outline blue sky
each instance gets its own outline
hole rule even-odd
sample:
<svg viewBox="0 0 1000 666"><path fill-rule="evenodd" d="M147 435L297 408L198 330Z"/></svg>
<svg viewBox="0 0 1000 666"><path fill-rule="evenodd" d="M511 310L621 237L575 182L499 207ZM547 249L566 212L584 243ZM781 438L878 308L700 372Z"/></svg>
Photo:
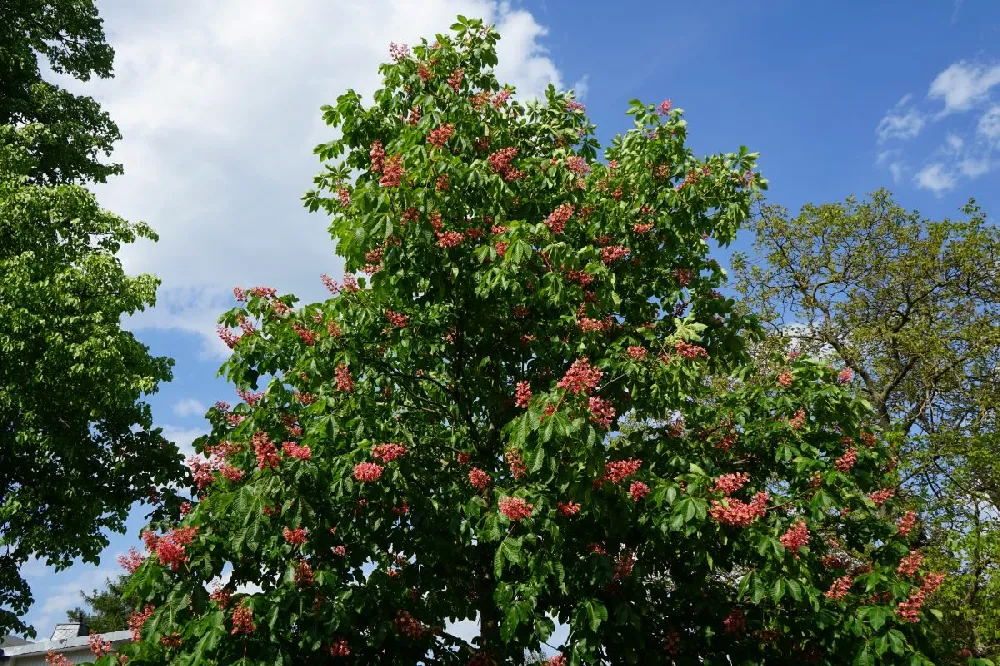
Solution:
<svg viewBox="0 0 1000 666"><path fill-rule="evenodd" d="M348 87L371 93L389 41L408 42L446 28L457 13L496 20L502 35L501 76L527 95L551 82L579 90L603 141L628 125L623 113L631 97L655 103L669 97L685 111L696 153L736 150L742 143L761 154L760 166L771 184L769 200L794 210L806 202L827 202L889 186L901 204L931 217L951 216L972 195L993 218L1000 203L1000 4L990 0L947 0L815 3L797 1L684 3L528 1L504 5L493 0L368 0L271 2L267 0L155 3L97 0L118 58L116 80L69 86L100 98L125 134L116 155L127 175L97 190L103 204L128 218L148 221L160 232L162 242L129 248L122 256L129 270L155 272L164 278L158 308L128 322L155 353L176 358L175 379L151 399L158 424L183 446L202 431L204 406L235 397L231 388L215 377L224 349L214 338L214 320L227 306L232 285L267 284L312 300L323 296L318 273L340 271L322 216L306 214L298 200L319 168L310 148L329 137L317 109ZM91 589L118 571L114 556L137 544L142 512L135 511L128 535L114 535L100 566L79 565L57 574L34 562L25 569L37 598L29 617L43 638L78 600L79 589Z"/></svg>

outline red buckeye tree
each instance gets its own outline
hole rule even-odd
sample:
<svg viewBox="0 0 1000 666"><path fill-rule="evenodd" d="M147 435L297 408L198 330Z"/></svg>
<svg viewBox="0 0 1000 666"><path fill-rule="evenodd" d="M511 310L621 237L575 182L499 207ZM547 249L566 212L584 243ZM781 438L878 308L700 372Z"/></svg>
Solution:
<svg viewBox="0 0 1000 666"><path fill-rule="evenodd" d="M789 359L780 375L762 380L743 350L756 327L716 291L725 275L709 256L710 240L730 242L764 183L748 150L697 160L685 146L686 126L679 109L630 104L636 127L613 140L603 163L581 103L550 88L541 102L521 104L494 78L496 31L462 17L451 35L410 49L393 45L372 107L350 91L324 113L341 137L316 149L329 164L305 199L312 210L325 210L346 269L370 277L330 280L331 299L301 307L270 288L236 289L239 306L224 315L220 332L234 351L222 370L238 387L241 403L211 410L212 434L196 444L205 456L191 462L195 498L175 523L154 523L144 537L150 554L132 556L132 587L145 608L131 622L139 640L123 649L131 664L253 663L513 664L549 643L558 623L569 629L551 664L931 663L921 652L928 622L921 604L939 582L910 550L910 519L896 514L890 485L891 463L866 425L867 408L839 385L836 371L809 359ZM477 635L468 640L451 629L460 619L477 622ZM708 376L728 375L727 391L716 391ZM616 431L625 413L644 427ZM226 585L211 590L210 582L232 568Z"/></svg>

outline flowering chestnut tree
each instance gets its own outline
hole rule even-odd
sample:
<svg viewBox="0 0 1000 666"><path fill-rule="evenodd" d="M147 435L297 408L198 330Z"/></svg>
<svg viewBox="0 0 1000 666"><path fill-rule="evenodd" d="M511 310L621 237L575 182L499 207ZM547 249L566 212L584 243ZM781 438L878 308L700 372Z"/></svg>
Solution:
<svg viewBox="0 0 1000 666"><path fill-rule="evenodd" d="M223 316L220 333L234 351L222 371L238 387L238 405L218 404L210 413L212 433L195 444L203 455L190 461L195 497L174 522L153 523L143 537L148 551L125 559L143 609L130 622L138 641L122 649L131 664L253 663L512 664L544 648L558 664L932 663L922 654L928 622L924 599L940 581L910 546L912 518L895 511L889 460L866 425L867 407L840 386L836 371L809 359L790 359L765 382L747 362L743 341L757 329L717 292L725 275L709 254L709 241L730 242L765 182L755 172L755 155L747 151L698 159L685 146L687 128L678 108L631 103L635 127L613 141L603 162L581 103L550 88L542 101L522 105L494 78L496 32L462 17L449 35L411 49L394 45L372 107L350 91L324 113L339 137L316 150L328 164L305 201L332 216L331 232L350 274L326 281L332 297L303 307L270 287L236 288L238 306ZM713 391L707 376L730 376L726 392ZM476 636L459 636L453 624L474 621ZM569 628L564 644L551 645L557 623ZM617 430L622 414L644 427Z"/></svg>

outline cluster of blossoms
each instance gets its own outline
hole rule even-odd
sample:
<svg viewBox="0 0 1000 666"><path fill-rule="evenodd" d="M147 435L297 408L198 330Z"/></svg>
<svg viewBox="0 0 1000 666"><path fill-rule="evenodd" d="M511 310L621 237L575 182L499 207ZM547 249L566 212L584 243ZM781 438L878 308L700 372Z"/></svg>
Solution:
<svg viewBox="0 0 1000 666"><path fill-rule="evenodd" d="M315 333L308 329L297 323L292 323L291 327L305 344L311 346L315 345L316 341Z"/></svg>
<svg viewBox="0 0 1000 666"><path fill-rule="evenodd" d="M678 354L685 359L692 360L700 358L707 358L708 354L706 349L700 346L688 343L684 341L677 341L674 346Z"/></svg>
<svg viewBox="0 0 1000 666"><path fill-rule="evenodd" d="M853 448L848 450L845 454L836 460L834 465L837 470L844 473L849 473L857 461L857 451Z"/></svg>
<svg viewBox="0 0 1000 666"><path fill-rule="evenodd" d="M276 468L280 466L280 458L274 445L269 439L268 435L263 432L257 432L254 436L252 442L258 466L261 470L272 468Z"/></svg>
<svg viewBox="0 0 1000 666"><path fill-rule="evenodd" d="M127 573L132 574L145 562L146 557L133 547L130 547L129 552L125 555L119 555L118 562Z"/></svg>
<svg viewBox="0 0 1000 666"><path fill-rule="evenodd" d="M519 521L529 517L533 509L533 505L526 502L523 498L509 497L505 497L499 501L499 511L511 521Z"/></svg>
<svg viewBox="0 0 1000 666"><path fill-rule="evenodd" d="M657 106L657 112L660 116L669 114L672 108L672 100L666 99Z"/></svg>
<svg viewBox="0 0 1000 666"><path fill-rule="evenodd" d="M507 181L517 180L523 176L523 172L512 166L512 161L519 154L519 149L514 147L508 147L495 152L488 156L488 160L493 171L499 175Z"/></svg>
<svg viewBox="0 0 1000 666"><path fill-rule="evenodd" d="M106 641L101 634L95 634L91 633L88 640L90 649L95 658L99 658L103 656L111 653L112 647L110 641Z"/></svg>
<svg viewBox="0 0 1000 666"><path fill-rule="evenodd" d="M465 237L461 232L450 230L451 231L437 232L436 235L439 247L447 249L456 247L461 244Z"/></svg>
<svg viewBox="0 0 1000 666"><path fill-rule="evenodd" d="M627 247L618 245L613 245L602 248L601 253L602 260L607 266L618 260L623 258L629 254L629 250Z"/></svg>
<svg viewBox="0 0 1000 666"><path fill-rule="evenodd" d="M410 48L405 44L398 44L391 42L389 47L390 55L394 61L398 63L406 59L410 56Z"/></svg>
<svg viewBox="0 0 1000 666"><path fill-rule="evenodd" d="M642 464L642 460L638 459L630 458L626 460L614 461L610 461L605 464L605 470L603 476L598 480L598 484L605 482L616 484L637 473Z"/></svg>
<svg viewBox="0 0 1000 666"><path fill-rule="evenodd" d="M766 505L769 498L767 492L761 491L754 495L750 504L737 499L730 498L724 501L714 500L708 513L716 520L727 525L737 527L746 527L752 524L756 519L764 516L766 512Z"/></svg>
<svg viewBox="0 0 1000 666"><path fill-rule="evenodd" d="M505 451L505 455L512 477L516 480L528 473L527 467L524 463L522 458L520 452L512 448Z"/></svg>
<svg viewBox="0 0 1000 666"><path fill-rule="evenodd" d="M719 476L713 483L712 490L720 492L728 496L742 488L750 479L749 475L745 473L730 473Z"/></svg>
<svg viewBox="0 0 1000 666"><path fill-rule="evenodd" d="M427 628L406 611L398 610L394 620L394 624L399 632L408 637L414 639L421 638L427 632Z"/></svg>
<svg viewBox="0 0 1000 666"><path fill-rule="evenodd" d="M790 386L793 382L793 376L791 372L787 370L780 373L777 377L777 383L781 386L786 388Z"/></svg>
<svg viewBox="0 0 1000 666"><path fill-rule="evenodd" d="M253 613L248 601L244 599L237 607L232 614L232 621L233 627L231 631L232 635L244 634L248 635L256 631L256 626L254 622Z"/></svg>
<svg viewBox="0 0 1000 666"><path fill-rule="evenodd" d="M386 462L390 462L399 458L406 454L408 450L405 445L398 443L384 443L373 446L373 457L378 458Z"/></svg>
<svg viewBox="0 0 1000 666"><path fill-rule="evenodd" d="M380 180L380 186L388 188L395 188L399 186L406 172L403 166L401 155L393 155L386 161L382 176Z"/></svg>
<svg viewBox="0 0 1000 666"><path fill-rule="evenodd" d="M883 504L895 495L894 489L890 488L886 488L871 493L867 496L878 506Z"/></svg>
<svg viewBox="0 0 1000 666"><path fill-rule="evenodd" d="M615 407L608 401L596 396L591 396L588 404L591 414L591 421L606 429L614 422L616 415Z"/></svg>
<svg viewBox="0 0 1000 666"><path fill-rule="evenodd" d="M828 590L824 594L824 596L832 600L839 600L845 597L848 593L853 583L854 578L850 575L845 575L836 579Z"/></svg>
<svg viewBox="0 0 1000 666"><path fill-rule="evenodd" d="M923 554L918 550L911 550L907 556L901 560L897 568L897 573L902 577L911 577L915 575L923 561Z"/></svg>
<svg viewBox="0 0 1000 666"><path fill-rule="evenodd" d="M515 397L515 405L520 408L527 408L532 395L529 382L525 381L519 381L516 386Z"/></svg>
<svg viewBox="0 0 1000 666"><path fill-rule="evenodd" d="M897 521L897 526L899 535L904 536L908 535L912 529L916 521L917 517L916 513L913 511L908 511Z"/></svg>
<svg viewBox="0 0 1000 666"><path fill-rule="evenodd" d="M386 309L385 312L385 317L394 328L404 328L409 324L409 316Z"/></svg>
<svg viewBox="0 0 1000 666"><path fill-rule="evenodd" d="M482 470L474 466L468 473L469 483L478 489L482 489L488 486L491 480L489 474Z"/></svg>
<svg viewBox="0 0 1000 666"><path fill-rule="evenodd" d="M454 126L450 124L443 124L429 133L428 138L428 142L433 146L439 148L443 148L454 132Z"/></svg>
<svg viewBox="0 0 1000 666"><path fill-rule="evenodd" d="M589 391L597 386L603 376L603 371L590 365L589 359L585 357L574 361L562 379L557 383L557 387L566 389L571 393L582 393L589 394Z"/></svg>
<svg viewBox="0 0 1000 666"><path fill-rule="evenodd" d="M634 481L630 487L629 492L634 501L637 502L649 495L650 489L647 484L640 481Z"/></svg>
<svg viewBox="0 0 1000 666"><path fill-rule="evenodd" d="M627 353L629 357L635 360L642 360L646 359L648 352L644 347L640 346L629 346L627 349Z"/></svg>
<svg viewBox="0 0 1000 666"><path fill-rule="evenodd" d="M789 427L794 430L798 430L804 427L807 417L805 411L800 408L795 414L795 415L788 420Z"/></svg>
<svg viewBox="0 0 1000 666"><path fill-rule="evenodd" d="M216 586L209 596L210 600L216 603L222 610L227 609L231 601L231 594L229 590L223 587Z"/></svg>
<svg viewBox="0 0 1000 666"><path fill-rule="evenodd" d="M580 510L581 506L578 502L569 501L565 502L557 502L557 509L560 515L564 517L571 517L577 514Z"/></svg>
<svg viewBox="0 0 1000 666"><path fill-rule="evenodd" d="M305 528L298 528L292 529L286 526L282 531L283 536L286 542L294 546L300 546L306 543L307 537L307 532Z"/></svg>
<svg viewBox="0 0 1000 666"><path fill-rule="evenodd" d="M301 587L313 584L315 580L314 572L310 564L305 559L300 559L296 564L294 576L294 582L297 587Z"/></svg>
<svg viewBox="0 0 1000 666"><path fill-rule="evenodd" d="M358 481L365 482L372 482L376 481L381 477L384 468L376 463L366 462L362 462L354 466L353 475Z"/></svg>
<svg viewBox="0 0 1000 666"><path fill-rule="evenodd" d="M840 371L838 375L838 381L841 383L847 383L851 381L853 377L853 370L848 367Z"/></svg>
<svg viewBox="0 0 1000 666"><path fill-rule="evenodd" d="M142 534L142 538L148 550L157 556L160 564L176 571L183 564L187 562L186 547L192 542L198 531L196 526L174 528L160 538L148 531Z"/></svg>
<svg viewBox="0 0 1000 666"><path fill-rule="evenodd" d="M311 460L311 448L307 445L300 445L290 441L282 443L282 450L285 455L289 457L304 460Z"/></svg>
<svg viewBox="0 0 1000 666"><path fill-rule="evenodd" d="M63 654L52 651L48 651L45 660L46 666L72 666L73 662L69 661Z"/></svg>
<svg viewBox="0 0 1000 666"><path fill-rule="evenodd" d="M344 639L341 638L333 642L327 649L328 654L333 657L345 657L350 655L351 651L348 642Z"/></svg>
<svg viewBox="0 0 1000 666"><path fill-rule="evenodd" d="M744 631L745 625L745 613L741 610L734 610L723 620L723 628L726 633L735 634L740 634Z"/></svg>
<svg viewBox="0 0 1000 666"><path fill-rule="evenodd" d="M805 522L800 519L781 536L779 540L782 546L794 553L795 558L799 557L799 549L808 545L810 538L810 533Z"/></svg>
<svg viewBox="0 0 1000 666"><path fill-rule="evenodd" d="M147 604L141 611L137 610L132 612L129 617L127 622L131 635L132 641L137 641L141 640L141 630L146 621L151 617L155 610L155 606Z"/></svg>
<svg viewBox="0 0 1000 666"><path fill-rule="evenodd" d="M339 363L335 370L335 383L337 390L347 393L352 392L354 385L353 379L348 368L344 363Z"/></svg>
<svg viewBox="0 0 1000 666"><path fill-rule="evenodd" d="M906 622L914 623L919 622L919 616L920 610L927 597L931 594L939 587L946 574L936 573L931 573L924 579L919 587L912 590L907 599L898 604L896 610L896 614L899 619Z"/></svg>
<svg viewBox="0 0 1000 666"><path fill-rule="evenodd" d="M545 222L549 229L555 234L559 234L563 233L566 223L574 213L574 206L569 203L562 203L546 218Z"/></svg>

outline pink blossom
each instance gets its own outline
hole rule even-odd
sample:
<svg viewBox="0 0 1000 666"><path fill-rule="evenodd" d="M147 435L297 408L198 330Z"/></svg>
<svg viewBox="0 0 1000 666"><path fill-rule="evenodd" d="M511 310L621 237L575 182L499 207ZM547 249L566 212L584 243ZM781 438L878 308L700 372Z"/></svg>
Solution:
<svg viewBox="0 0 1000 666"><path fill-rule="evenodd" d="M393 327L398 328L405 328L409 323L409 316L386 309L385 314L386 318Z"/></svg>
<svg viewBox="0 0 1000 666"><path fill-rule="evenodd" d="M737 527L747 527L766 514L766 504L769 498L767 492L758 492L749 504L737 499L729 498L723 502L714 499L708 514L716 520L727 525Z"/></svg>
<svg viewBox="0 0 1000 666"><path fill-rule="evenodd" d="M248 600L244 599L234 611L232 617L233 628L231 632L232 635L253 633L257 628L254 622L252 609L250 608Z"/></svg>
<svg viewBox="0 0 1000 666"><path fill-rule="evenodd" d="M520 408L527 408L532 395L529 382L525 381L519 381L516 386L515 399L515 405Z"/></svg>
<svg viewBox="0 0 1000 666"><path fill-rule="evenodd" d="M563 203L556 208L546 219L546 224L554 234L562 234L566 223L573 214L574 210L574 206L569 203Z"/></svg>
<svg viewBox="0 0 1000 666"><path fill-rule="evenodd" d="M385 165L383 174L380 180L380 186L388 188L394 188L399 187L403 177L407 174L403 167L401 155L394 155L389 157Z"/></svg>
<svg viewBox="0 0 1000 666"><path fill-rule="evenodd" d="M841 383L846 383L850 382L853 377L853 370L848 367L840 371L838 375L838 381Z"/></svg>
<svg viewBox="0 0 1000 666"><path fill-rule="evenodd" d="M629 492L635 502L637 502L647 496L650 492L648 485L640 481L634 481L630 487Z"/></svg>
<svg viewBox="0 0 1000 666"><path fill-rule="evenodd" d="M398 63L410 56L410 48L405 44L397 44L391 41L389 48L391 58Z"/></svg>
<svg viewBox="0 0 1000 666"><path fill-rule="evenodd" d="M922 553L918 550L911 550L909 554L901 560L897 568L897 573L902 577L910 577L914 576L922 563L923 559Z"/></svg>
<svg viewBox="0 0 1000 666"><path fill-rule="evenodd" d="M566 502L557 502L557 509L560 515L564 517L571 517L579 513L581 506L578 502L568 501Z"/></svg>
<svg viewBox="0 0 1000 666"><path fill-rule="evenodd" d="M519 521L529 517L533 509L533 505L526 502L523 498L505 497L499 501L499 509L502 514L512 521Z"/></svg>
<svg viewBox="0 0 1000 666"><path fill-rule="evenodd" d="M280 461L275 446L269 439L267 434L263 432L256 432L252 441L259 469L276 468L280 466Z"/></svg>
<svg viewBox="0 0 1000 666"><path fill-rule="evenodd" d="M470 484L476 488L483 489L489 485L491 480L489 474L482 470L476 467L474 467L469 470L468 476Z"/></svg>
<svg viewBox="0 0 1000 666"><path fill-rule="evenodd" d="M657 106L657 112L660 116L669 114L672 108L672 102L670 99L666 99Z"/></svg>
<svg viewBox="0 0 1000 666"><path fill-rule="evenodd" d="M373 482L378 480L382 475L384 468L376 463L366 462L358 463L354 468L353 475L358 481L365 482Z"/></svg>
<svg viewBox="0 0 1000 666"><path fill-rule="evenodd" d="M286 542L294 546L300 546L306 543L307 533L306 529L301 527L293 529L286 526L282 529L282 534Z"/></svg>
<svg viewBox="0 0 1000 666"><path fill-rule="evenodd" d="M782 546L792 551L797 559L799 556L799 549L808 545L810 538L810 533L805 522L800 519L781 536L779 540Z"/></svg>
<svg viewBox="0 0 1000 666"><path fill-rule="evenodd" d="M637 473L643 463L641 459L630 458L626 460L610 461L605 463L605 471L600 481L605 481L616 484Z"/></svg>
<svg viewBox="0 0 1000 666"><path fill-rule="evenodd" d="M852 575L845 575L836 579L828 590L824 594L824 596L832 600L839 600L844 598L848 593L854 581Z"/></svg>
<svg viewBox="0 0 1000 666"><path fill-rule="evenodd" d="M454 126L450 124L444 124L430 131L428 138L428 142L433 146L437 148L443 148L454 132Z"/></svg>
<svg viewBox="0 0 1000 666"><path fill-rule="evenodd" d="M300 445L290 441L282 442L282 451L286 456L302 460L311 460L311 448L307 445Z"/></svg>
<svg viewBox="0 0 1000 666"><path fill-rule="evenodd" d="M616 415L615 408L610 402L595 396L589 397L589 409L591 413L591 420L599 425L603 428L608 428L614 421Z"/></svg>
<svg viewBox="0 0 1000 666"><path fill-rule="evenodd" d="M371 171L376 172L380 172L383 170L385 161L385 152L383 147L381 141L375 141L370 148L369 155L371 163Z"/></svg>
<svg viewBox="0 0 1000 666"><path fill-rule="evenodd" d="M602 248L601 253L603 263L609 265L615 261L623 258L629 254L629 250L627 247L618 245L614 245Z"/></svg>
<svg viewBox="0 0 1000 666"><path fill-rule="evenodd" d="M854 448L850 449L842 456L835 461L834 465L837 470L844 473L849 473L857 461L857 452Z"/></svg>
<svg viewBox="0 0 1000 666"><path fill-rule="evenodd" d="M354 385L354 383L348 368L344 363L339 363L335 370L336 389L346 393L352 392Z"/></svg>
<svg viewBox="0 0 1000 666"><path fill-rule="evenodd" d="M712 490L721 492L727 496L737 491L749 482L750 478L748 474L744 473L732 473L722 475L715 479Z"/></svg>
<svg viewBox="0 0 1000 666"><path fill-rule="evenodd" d="M571 393L581 393L589 394L589 391L597 386L603 376L603 371L597 368L591 366L588 358L584 357L573 362L563 378L558 382L557 387L566 389Z"/></svg>
<svg viewBox="0 0 1000 666"><path fill-rule="evenodd" d="M907 511L897 522L897 526L899 535L904 536L908 535L915 523L917 517L915 512L911 511Z"/></svg>
<svg viewBox="0 0 1000 666"><path fill-rule="evenodd" d="M133 547L131 547L126 555L120 555L118 558L118 562L122 567L126 571L130 574L134 573L146 560L146 556L142 554Z"/></svg>
<svg viewBox="0 0 1000 666"><path fill-rule="evenodd" d="M385 443L373 446L373 457L378 458L386 462L391 462L401 457L406 454L408 449L405 445L398 443Z"/></svg>

